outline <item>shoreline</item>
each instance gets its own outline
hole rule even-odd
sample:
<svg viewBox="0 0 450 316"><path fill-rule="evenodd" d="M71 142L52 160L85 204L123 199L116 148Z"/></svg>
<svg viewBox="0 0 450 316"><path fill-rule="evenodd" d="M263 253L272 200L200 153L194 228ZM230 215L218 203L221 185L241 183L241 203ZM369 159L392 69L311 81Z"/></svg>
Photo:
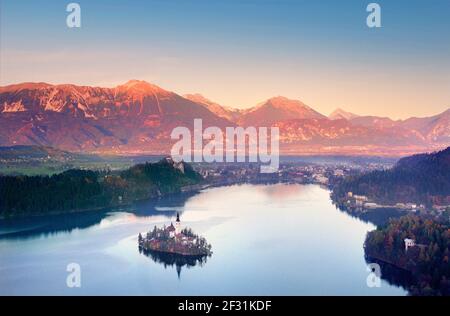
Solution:
<svg viewBox="0 0 450 316"><path fill-rule="evenodd" d="M199 191L204 188L197 189L198 185L194 185L181 188L179 192L172 192L159 195L151 197L133 200L133 201L116 204L113 204L105 206L79 209L75 209L63 211L52 211L44 213L40 212L29 214L16 214L9 216L0 215L0 220L10 220L17 219L32 218L48 216L54 216L68 214L72 214L92 212L103 211L107 211L109 208L112 211L116 211L115 209L123 207L129 207L136 203L145 201L149 201L156 200L162 197L166 197L172 195L188 193Z"/></svg>
<svg viewBox="0 0 450 316"><path fill-rule="evenodd" d="M66 214L73 214L91 212L99 211L124 207L129 207L136 203L146 201L156 200L160 198L178 194L183 194L188 193L199 192L202 190L210 188L222 187L239 184L264 184L287 183L294 183L294 182L279 180L281 181L258 181L246 180L248 181L237 180L233 181L228 179L224 179L217 182L211 182L203 183L181 187L179 191L162 194L151 197L133 200L133 201L96 207L79 209L75 209L63 211L52 211L44 213L40 212L28 214L16 214L9 216L0 215L0 220L7 220L28 218L50 216L54 216ZM298 183L302 185L307 183Z"/></svg>
<svg viewBox="0 0 450 316"><path fill-rule="evenodd" d="M113 211L117 211L113 209L124 207L129 207L136 203L147 201L157 200L157 199L173 195L199 192L206 189L246 184L253 184L257 185L261 184L265 185L281 183L286 184L316 185L327 188L332 193L333 191L331 187L321 183L311 182L301 182L284 179L271 180L269 179L260 180L256 179L237 179L233 180L225 178L217 181L206 182L182 187L176 192L165 193L163 194L121 203L104 206L84 208L82 209L75 209L63 211L52 211L44 213L39 212L28 214L16 214L9 216L0 215L0 220L7 220L28 218L50 216L54 216L66 214L73 214L99 211L111 209ZM352 213L345 209L346 212L352 214Z"/></svg>
<svg viewBox="0 0 450 316"><path fill-rule="evenodd" d="M148 252L155 252L163 254L167 254L174 255L186 258L200 258L209 256L212 255L207 253L201 254L188 254L172 251L168 251L157 249L140 246L139 246L143 251Z"/></svg>
<svg viewBox="0 0 450 316"><path fill-rule="evenodd" d="M414 274L414 271L410 270L405 267L403 267L385 258L375 254L366 251L367 248L364 247L365 253L365 255L367 258L374 259L383 263L388 264L398 269L400 269L409 273Z"/></svg>

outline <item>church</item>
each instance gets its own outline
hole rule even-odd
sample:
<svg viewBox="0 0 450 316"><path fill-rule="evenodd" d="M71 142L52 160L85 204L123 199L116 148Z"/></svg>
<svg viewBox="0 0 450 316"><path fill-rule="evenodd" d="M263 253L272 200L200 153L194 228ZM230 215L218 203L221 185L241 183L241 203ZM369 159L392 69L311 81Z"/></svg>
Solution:
<svg viewBox="0 0 450 316"><path fill-rule="evenodd" d="M179 213L177 213L177 219L176 217L175 227L172 222L171 224L167 229L168 232L170 237L173 238L180 234L181 232L181 224L180 220Z"/></svg>

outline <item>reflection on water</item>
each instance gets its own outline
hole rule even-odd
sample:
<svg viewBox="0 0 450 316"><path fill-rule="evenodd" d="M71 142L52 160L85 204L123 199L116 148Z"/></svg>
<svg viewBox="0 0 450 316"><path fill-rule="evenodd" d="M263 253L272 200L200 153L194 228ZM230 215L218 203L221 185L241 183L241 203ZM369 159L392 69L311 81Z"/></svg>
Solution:
<svg viewBox="0 0 450 316"><path fill-rule="evenodd" d="M386 281L393 285L400 287L407 288L411 287L414 283L414 279L411 272L400 268L388 263L371 257L366 254L365 259L368 264L372 263L376 263L380 265L382 273L381 275L381 279Z"/></svg>
<svg viewBox="0 0 450 316"><path fill-rule="evenodd" d="M94 211L90 212L85 212L47 216L32 217L3 220L0 221L0 239L22 239L38 237L50 237L58 233L63 232L69 233L76 229L84 229L100 223L100 221L107 216L107 211Z"/></svg>
<svg viewBox="0 0 450 316"><path fill-rule="evenodd" d="M69 233L75 230L85 229L97 225L101 225L103 220L109 217L116 212L132 212L135 216L140 217L163 216L169 218L174 217L177 212L182 212L185 202L194 194L190 193L184 193L182 194L172 195L159 199L136 203L136 204L129 208L123 208L109 209L94 211L77 212L66 214L19 218L0 220L0 239L17 239L41 237L48 237L60 233Z"/></svg>
<svg viewBox="0 0 450 316"><path fill-rule="evenodd" d="M388 282L391 285L407 289L415 283L411 272L405 270L386 262L371 257L365 252L364 254L366 263L368 264L376 263L380 265L382 273L381 275L381 279ZM362 220L367 223L372 223L380 227L386 226L389 222L390 219L397 218L407 215L409 212L392 208L378 208L373 210L367 210L364 212L353 213L345 209L341 209L341 211L355 218Z"/></svg>
<svg viewBox="0 0 450 316"><path fill-rule="evenodd" d="M368 288L366 282L368 275L363 246L366 233L376 227L335 209L330 199L329 191L316 185L275 184L271 185L239 185L208 189L193 195L173 195L154 201L142 202L122 209L79 213L45 217L0 221L0 294L45 295L51 294L66 295L290 295L406 295L405 289L383 282L381 288ZM175 218L177 212L183 213L183 223L206 238L214 247L214 256L207 258L179 258L171 255L154 253L140 254L137 245L137 236L156 226L169 225ZM67 265L73 262L80 264L82 273L82 288L76 289L66 287ZM182 270L182 278L176 277Z"/></svg>
<svg viewBox="0 0 450 316"><path fill-rule="evenodd" d="M390 219L398 218L404 216L408 214L408 212L403 210L399 210L394 208L381 208L365 210L364 212L353 212L345 208L341 209L336 205L336 208L352 217L357 218L365 222L374 224L378 227L382 227L388 224Z"/></svg>
<svg viewBox="0 0 450 316"><path fill-rule="evenodd" d="M178 277L179 279L181 276L181 272L183 266L189 268L197 266L202 267L207 262L207 258L211 256L209 255L189 256L181 255L173 253L168 253L162 252L143 249L139 247L139 252L145 255L150 258L155 262L164 266L164 268L175 266Z"/></svg>

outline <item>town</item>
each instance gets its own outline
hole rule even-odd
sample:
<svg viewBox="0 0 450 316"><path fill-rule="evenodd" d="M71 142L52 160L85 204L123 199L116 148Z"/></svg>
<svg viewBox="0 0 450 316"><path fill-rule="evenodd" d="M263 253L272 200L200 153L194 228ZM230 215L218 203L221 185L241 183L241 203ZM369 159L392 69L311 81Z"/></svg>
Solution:
<svg viewBox="0 0 450 316"><path fill-rule="evenodd" d="M206 184L202 184L201 188L245 183L260 184L280 183L317 184L331 190L331 196L334 202L341 208L351 213L361 214L379 209L389 209L416 214L424 214L438 217L450 209L450 205L440 204L426 205L412 201L404 201L392 203L381 203L361 194L356 194L351 191L346 192L345 197L337 197L333 195L333 188L340 181L349 177L380 170L388 170L394 165L395 161L391 159L383 158L376 159L363 157L350 159L346 157L281 157L279 171L267 174L260 173L258 163L193 163L194 169L200 173L205 180ZM193 188L184 188L188 190Z"/></svg>
<svg viewBox="0 0 450 316"><path fill-rule="evenodd" d="M357 161L352 161L349 159L332 157L328 158L308 157L281 157L280 165L278 171L270 174L263 174L259 172L259 163L192 163L194 169L200 173L207 182L214 185L218 185L238 183L263 183L284 182L306 184L317 184L326 186L330 185L337 179L363 172L367 172L375 170L382 170L390 168L393 163L389 160L382 160L366 159L362 158Z"/></svg>

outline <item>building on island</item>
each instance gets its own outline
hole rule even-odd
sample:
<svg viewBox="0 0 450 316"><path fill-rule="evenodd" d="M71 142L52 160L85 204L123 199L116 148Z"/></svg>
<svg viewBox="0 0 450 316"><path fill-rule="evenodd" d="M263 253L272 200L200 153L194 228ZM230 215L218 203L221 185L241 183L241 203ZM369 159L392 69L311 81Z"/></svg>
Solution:
<svg viewBox="0 0 450 316"><path fill-rule="evenodd" d="M168 226L166 230L168 231L169 235L170 238L174 238L176 234L176 229L173 224L172 222L171 225L169 227Z"/></svg>
<svg viewBox="0 0 450 316"><path fill-rule="evenodd" d="M156 226L143 237L139 233L138 240L139 248L143 251L155 251L180 255L185 256L208 256L212 254L211 249L211 245L207 243L205 238L194 233L190 227L181 228L181 223L179 214L178 214L174 225L173 221L168 227L158 228Z"/></svg>
<svg viewBox="0 0 450 316"><path fill-rule="evenodd" d="M177 216L175 224L175 234L177 235L181 233L181 224L180 220L179 213L177 213Z"/></svg>
<svg viewBox="0 0 450 316"><path fill-rule="evenodd" d="M181 232L181 224L180 220L179 213L177 213L177 216L176 221L174 226L172 222L166 229L169 234L170 239L171 238L174 238L180 234Z"/></svg>

